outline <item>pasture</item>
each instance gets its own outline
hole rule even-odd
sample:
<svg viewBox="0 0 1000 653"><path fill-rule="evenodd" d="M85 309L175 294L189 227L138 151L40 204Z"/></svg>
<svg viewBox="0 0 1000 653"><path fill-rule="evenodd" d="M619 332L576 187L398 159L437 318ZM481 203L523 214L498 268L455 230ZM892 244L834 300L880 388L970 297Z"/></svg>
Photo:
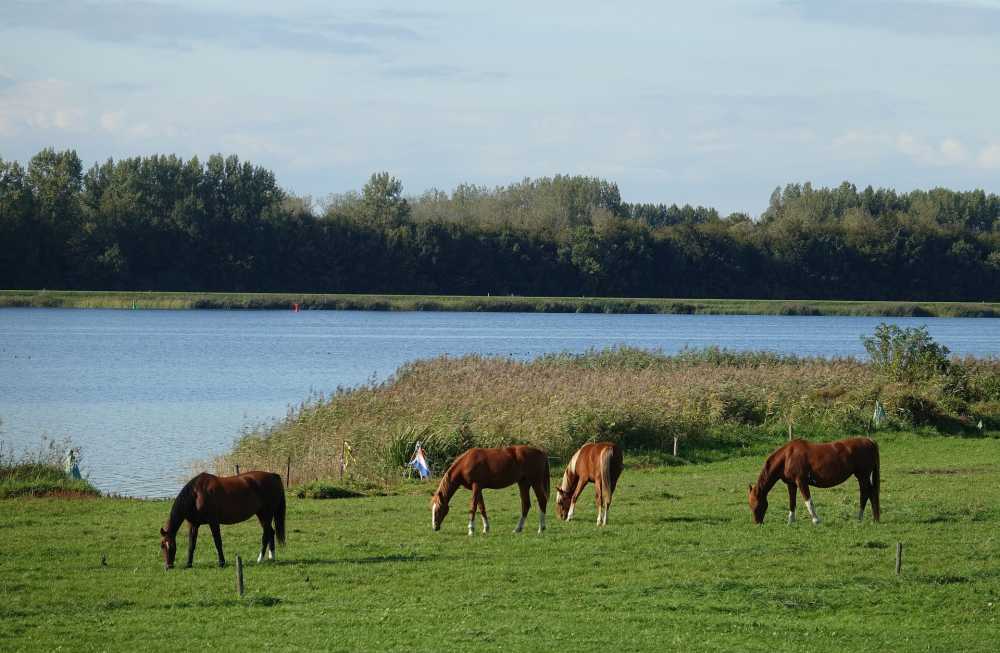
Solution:
<svg viewBox="0 0 1000 653"><path fill-rule="evenodd" d="M4 650L172 650L193 646L219 651L253 648L290 650L503 651L599 650L870 651L995 650L1000 627L1000 439L902 435L881 437L883 523L856 522L857 486L853 479L837 488L813 492L822 523L813 527L800 507L798 523L785 525L785 489L775 488L764 526L752 526L745 493L764 460L758 456L682 466L641 468L628 456L606 529L596 529L592 487L584 491L574 522L558 522L551 498L547 533L536 536L538 513L533 506L524 534L512 535L518 512L517 488L486 492L493 531L488 536L464 534L469 493L460 490L440 533L432 533L428 503L434 485L407 481L397 495L333 500L288 499L288 546L278 550L278 563L255 564L261 530L255 520L222 528L229 568L216 568L210 538L201 537L194 569L163 570L156 533L169 512L170 502L98 498L19 498L0 501L0 641ZM235 595L233 565L238 554L247 562L245 597ZM895 543L904 542L902 575L894 575ZM553 469L553 493L561 470ZM186 552L184 530L177 543Z"/></svg>

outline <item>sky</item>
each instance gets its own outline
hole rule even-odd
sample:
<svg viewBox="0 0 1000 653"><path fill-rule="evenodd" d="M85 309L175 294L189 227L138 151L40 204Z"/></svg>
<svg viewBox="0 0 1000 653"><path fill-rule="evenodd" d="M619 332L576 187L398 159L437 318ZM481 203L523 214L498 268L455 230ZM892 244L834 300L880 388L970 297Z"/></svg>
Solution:
<svg viewBox="0 0 1000 653"><path fill-rule="evenodd" d="M908 0L635 2L394 2L266 1L114 2L78 0L0 0L0 158L25 162L42 148L75 149L88 166L97 160L158 153L205 157L213 153L233 154L271 169L284 189L317 198L362 187L373 171L388 171L402 181L407 195L469 183L491 186L558 174L581 174L615 181L626 201L698 204L759 215L774 187L795 181L837 186L841 181L906 190L939 186L1000 192L1000 3Z"/></svg>

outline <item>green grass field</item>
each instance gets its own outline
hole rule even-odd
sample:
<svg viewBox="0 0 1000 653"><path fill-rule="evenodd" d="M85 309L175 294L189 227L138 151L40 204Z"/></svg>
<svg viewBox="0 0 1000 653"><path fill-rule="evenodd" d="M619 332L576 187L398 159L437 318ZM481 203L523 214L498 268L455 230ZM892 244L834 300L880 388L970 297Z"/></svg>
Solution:
<svg viewBox="0 0 1000 653"><path fill-rule="evenodd" d="M305 310L466 311L497 312L600 313L720 314L898 316L937 317L1000 317L1000 302L856 301L721 299L492 296L286 293L230 293L19 290L0 290L0 307L41 307L135 309L264 309L289 310L296 302Z"/></svg>
<svg viewBox="0 0 1000 653"><path fill-rule="evenodd" d="M260 533L255 521L222 529L227 558L248 560L245 598L235 596L233 567L216 569L210 536L201 535L195 569L162 570L157 531L169 511L170 502L111 499L18 498L0 501L0 644L2 650L172 650L189 648L366 651L728 650L737 651L994 651L1000 632L1000 440L895 435L881 439L883 523L856 522L857 488L854 482L813 494L823 524L809 524L800 501L800 522L785 525L785 488L776 488L765 525L751 525L745 490L760 468L759 456L677 467L625 468L606 530L597 530L591 490L586 491L573 523L559 522L551 505L548 532L538 537L536 509L530 515L531 531L515 536L517 489L486 493L493 531L489 536L464 534L468 492L459 492L441 532L431 532L428 506L431 484L405 483L397 496L328 500L290 499L287 543L276 564L254 564ZM905 543L902 576L894 575L895 544ZM186 536L179 537L180 556L186 549Z"/></svg>

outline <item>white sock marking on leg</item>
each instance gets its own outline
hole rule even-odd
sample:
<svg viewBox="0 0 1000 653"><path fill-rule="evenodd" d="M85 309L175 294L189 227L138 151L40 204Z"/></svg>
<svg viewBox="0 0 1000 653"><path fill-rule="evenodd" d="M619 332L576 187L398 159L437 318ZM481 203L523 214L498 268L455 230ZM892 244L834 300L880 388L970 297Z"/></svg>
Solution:
<svg viewBox="0 0 1000 653"><path fill-rule="evenodd" d="M789 524L790 524L794 523L795 519L795 512L793 511L789 511L787 520Z"/></svg>
<svg viewBox="0 0 1000 653"><path fill-rule="evenodd" d="M468 535L471 535L470 536L474 534L474 517L470 517L470 519L468 525Z"/></svg>
<svg viewBox="0 0 1000 653"><path fill-rule="evenodd" d="M483 533L485 534L489 532L489 523L487 518L484 514L482 517Z"/></svg>
<svg viewBox="0 0 1000 653"><path fill-rule="evenodd" d="M813 503L810 498L806 503L808 511L812 518L812 523L816 524L820 523L820 519L815 511Z"/></svg>

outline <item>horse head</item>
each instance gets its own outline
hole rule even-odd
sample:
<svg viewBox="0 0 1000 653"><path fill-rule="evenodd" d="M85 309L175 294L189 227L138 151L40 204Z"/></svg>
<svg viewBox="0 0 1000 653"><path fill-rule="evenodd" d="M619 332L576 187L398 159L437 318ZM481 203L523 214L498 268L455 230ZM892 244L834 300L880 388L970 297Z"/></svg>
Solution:
<svg viewBox="0 0 1000 653"><path fill-rule="evenodd" d="M434 531L440 530L441 525L449 510L449 503L440 492L435 492L431 500L432 526Z"/></svg>
<svg viewBox="0 0 1000 653"><path fill-rule="evenodd" d="M557 487L557 494L556 503L557 513L560 519L564 521L567 519L572 502L572 491L563 490L562 487Z"/></svg>
<svg viewBox="0 0 1000 653"><path fill-rule="evenodd" d="M175 535L170 534L166 529L160 528L161 541L160 546L162 551L166 570L173 568L177 549Z"/></svg>
<svg viewBox="0 0 1000 653"><path fill-rule="evenodd" d="M749 505L752 512L753 520L755 524L762 524L768 505L766 495L761 496L757 488L752 485L748 485L748 492Z"/></svg>

